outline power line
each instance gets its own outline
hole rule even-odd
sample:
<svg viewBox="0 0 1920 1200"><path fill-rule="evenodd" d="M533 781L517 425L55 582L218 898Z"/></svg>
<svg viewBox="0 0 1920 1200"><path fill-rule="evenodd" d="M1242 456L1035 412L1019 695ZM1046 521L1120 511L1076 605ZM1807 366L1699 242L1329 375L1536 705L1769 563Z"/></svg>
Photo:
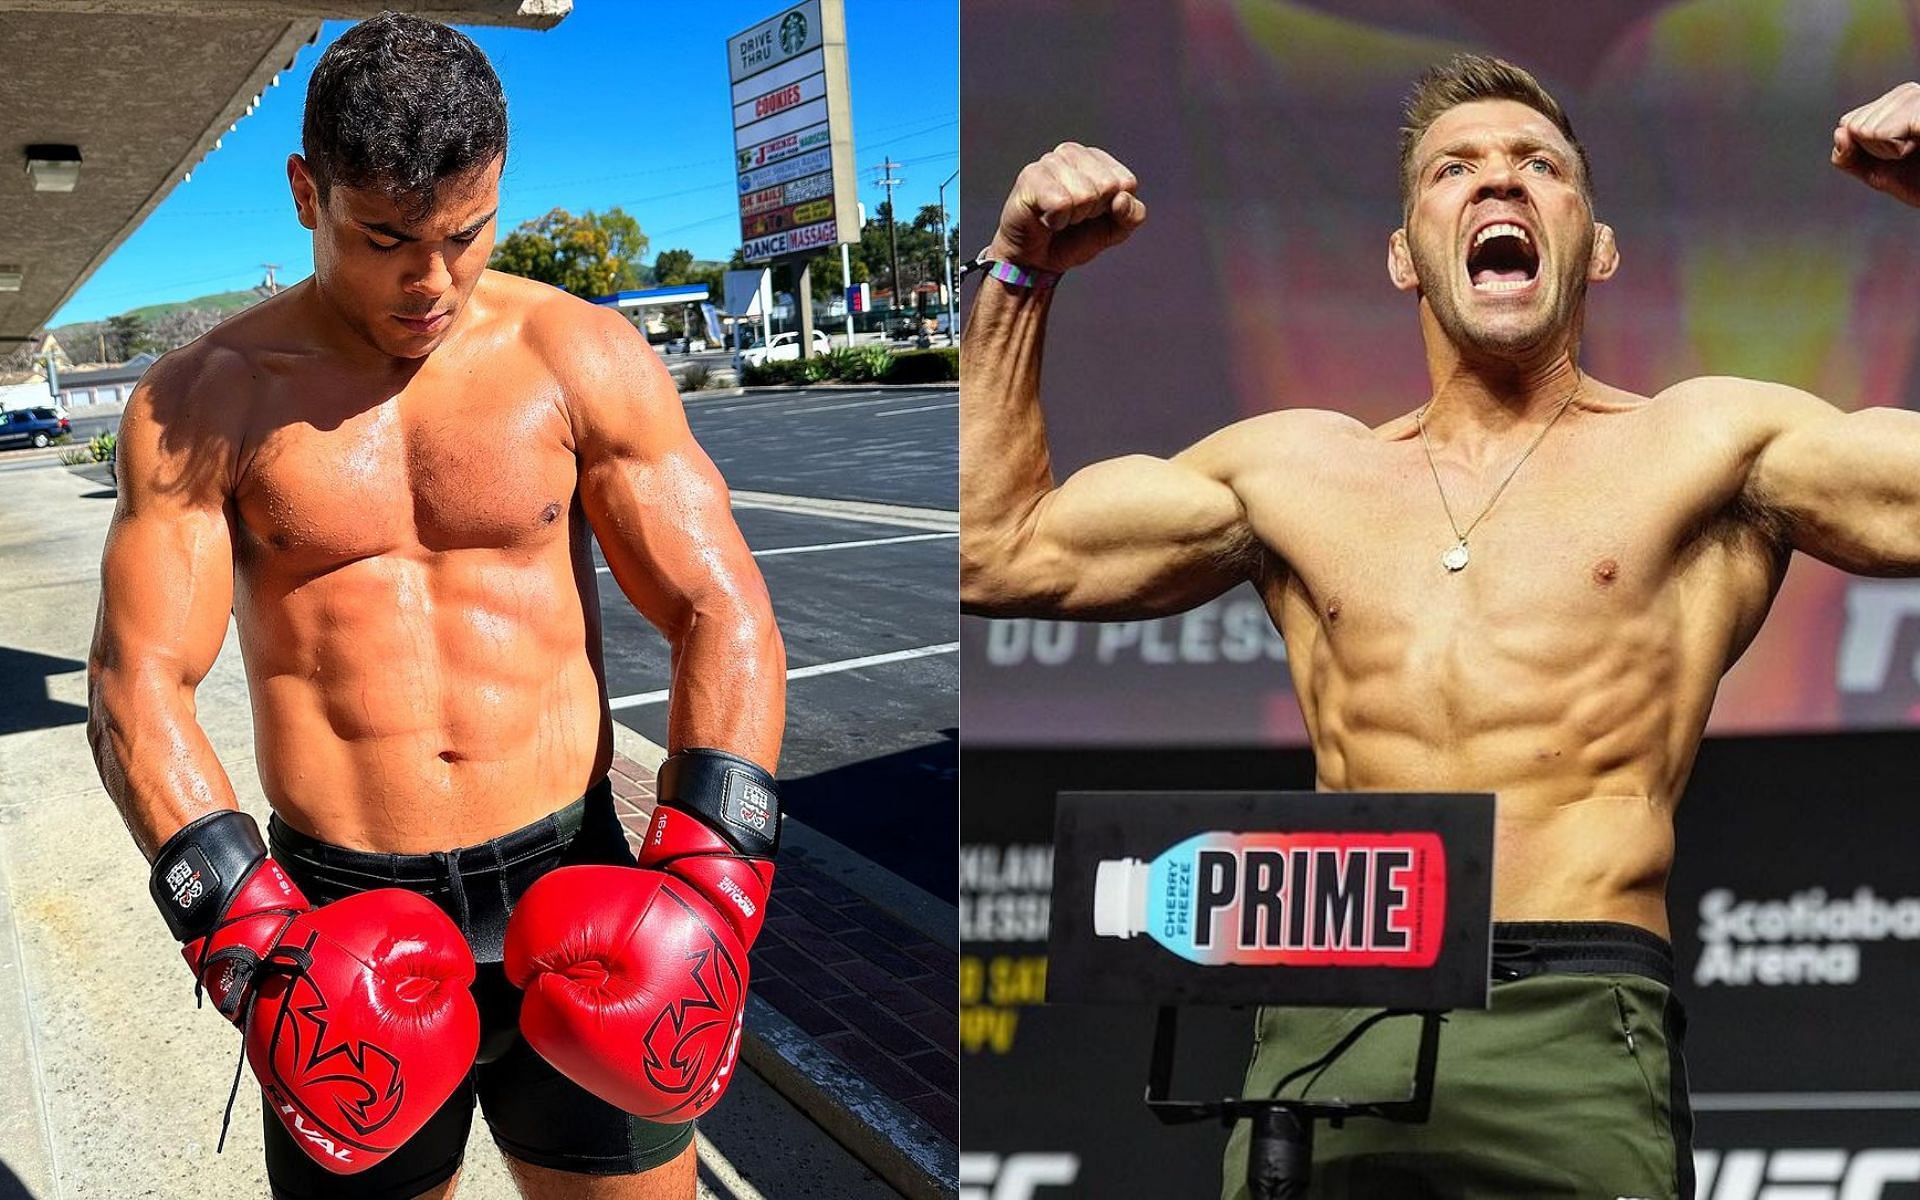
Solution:
<svg viewBox="0 0 1920 1200"><path fill-rule="evenodd" d="M555 180L544 180L532 186L522 187L516 185L516 173L512 172L503 181L503 191L512 194L538 194L574 187L638 178L643 178L702 168L723 168L731 164L732 155L709 157L615 173ZM923 126L890 139L866 143L867 148L877 148L929 134L958 124L958 118L950 113L913 119L875 128L869 133L883 133L914 126ZM230 209L163 209L165 215L172 217L223 217L278 214L289 211L291 200L286 204L272 206ZM645 199L665 199L691 193L685 191L667 193ZM729 184L703 185L693 190L705 190L710 187L733 186Z"/></svg>

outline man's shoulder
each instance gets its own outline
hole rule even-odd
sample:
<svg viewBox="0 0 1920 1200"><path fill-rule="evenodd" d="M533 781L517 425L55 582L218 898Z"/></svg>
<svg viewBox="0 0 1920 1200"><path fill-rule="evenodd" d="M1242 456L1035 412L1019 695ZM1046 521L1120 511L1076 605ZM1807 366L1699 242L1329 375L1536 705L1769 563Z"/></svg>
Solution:
<svg viewBox="0 0 1920 1200"><path fill-rule="evenodd" d="M1250 456L1257 461L1272 461L1276 455L1316 455L1330 449L1359 440L1376 440L1380 434L1352 416L1332 410L1308 408L1289 408L1266 412L1227 425L1206 439L1206 443L1234 456Z"/></svg>
<svg viewBox="0 0 1920 1200"><path fill-rule="evenodd" d="M529 343L545 353L560 355L583 348L580 343L602 340L609 332L633 334L631 322L617 309L583 299L553 285L489 269L483 277L486 302L496 317L518 328Z"/></svg>
<svg viewBox="0 0 1920 1200"><path fill-rule="evenodd" d="M538 358L559 388L556 397L576 429L630 413L635 405L650 406L670 398L677 400L677 389L645 338L620 309L582 299L560 289L531 280L491 271L487 272L488 302L500 318L512 321L520 343Z"/></svg>
<svg viewBox="0 0 1920 1200"><path fill-rule="evenodd" d="M1368 439L1376 436L1362 423L1349 416L1328 410L1292 408L1267 412L1232 423L1203 438L1176 456L1176 460L1230 486L1243 486L1275 469L1294 477L1314 463L1326 462L1356 439Z"/></svg>
<svg viewBox="0 0 1920 1200"><path fill-rule="evenodd" d="M233 416L243 411L253 383L279 359L304 357L305 345L295 333L298 324L290 315L296 289L292 288L233 314L192 341L164 353L144 373L134 395L157 410L178 409L183 417L190 411L210 420Z"/></svg>
<svg viewBox="0 0 1920 1200"><path fill-rule="evenodd" d="M1798 388L1768 381L1731 376L1700 376L1675 383L1651 398L1648 411L1701 438L1728 442L1736 452L1748 453L1799 422L1835 412L1831 403Z"/></svg>
<svg viewBox="0 0 1920 1200"><path fill-rule="evenodd" d="M1808 402L1825 403L1804 390L1786 384L1731 375L1702 375L1682 380L1670 385L1651 398L1653 403L1686 404L1698 406L1728 405L1769 406L1800 404Z"/></svg>
<svg viewBox="0 0 1920 1200"><path fill-rule="evenodd" d="M238 409L239 385L252 374L250 344L229 329L230 321L182 346L165 352L146 369L132 393L123 421L129 416L206 425Z"/></svg>
<svg viewBox="0 0 1920 1200"><path fill-rule="evenodd" d="M244 350L215 335L215 331L162 355L145 371L129 399L118 424L118 475L122 492L152 499L156 488L184 504L216 504L231 492L235 452L247 410L245 402L253 369Z"/></svg>

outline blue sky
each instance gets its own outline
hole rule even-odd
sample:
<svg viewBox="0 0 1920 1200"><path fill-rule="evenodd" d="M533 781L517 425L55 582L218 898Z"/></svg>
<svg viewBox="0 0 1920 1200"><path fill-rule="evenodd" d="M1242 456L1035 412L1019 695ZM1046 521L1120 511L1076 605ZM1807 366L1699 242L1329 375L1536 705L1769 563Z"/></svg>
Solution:
<svg viewBox="0 0 1920 1200"><path fill-rule="evenodd" d="M620 206L636 218L651 240L647 262L662 249L686 248L702 259L725 259L739 243L725 40L787 6L779 0L677 2L576 0L571 16L548 32L465 26L494 63L509 99L510 150L499 218L501 235L557 206L576 212ZM330 21L261 103L166 199L48 324L100 319L147 304L254 286L263 279L262 263L277 263L283 284L312 273L310 235L294 218L283 162L297 149L305 86L317 57L350 23ZM958 0L846 0L850 81L861 200L872 214L885 198L874 168L886 156L900 163L895 200L904 218L937 201L937 186L958 168ZM951 220L957 205L957 180L945 190Z"/></svg>

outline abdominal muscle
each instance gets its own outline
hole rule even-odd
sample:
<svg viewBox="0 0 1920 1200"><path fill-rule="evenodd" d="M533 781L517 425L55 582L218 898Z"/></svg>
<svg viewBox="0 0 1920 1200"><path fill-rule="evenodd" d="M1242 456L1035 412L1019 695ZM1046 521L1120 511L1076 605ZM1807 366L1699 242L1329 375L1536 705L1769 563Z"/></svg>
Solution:
<svg viewBox="0 0 1920 1200"><path fill-rule="evenodd" d="M1512 770L1514 757L1540 758L1541 731L1478 736L1455 743L1446 754L1410 748L1400 739L1339 736L1339 745L1318 744L1322 769L1316 786L1327 791L1483 792L1495 795L1493 917L1497 921L1608 921L1632 924L1664 937L1670 936L1664 895L1674 853L1673 799L1621 769L1595 774L1563 762L1541 762L1529 769Z"/></svg>
<svg viewBox="0 0 1920 1200"><path fill-rule="evenodd" d="M525 554L478 549L381 555L351 562L310 580L289 580L259 568L242 573L236 610L252 695L258 772L267 798L280 818L304 833L346 847L413 854L474 844L522 827L567 804L607 771L611 756L611 731L598 669L586 647L598 645L598 613L584 611L564 537Z"/></svg>
<svg viewBox="0 0 1920 1200"><path fill-rule="evenodd" d="M1673 811L1689 770L1716 678L1700 639L1688 636L1662 603L1650 603L1611 621L1568 622L1506 614L1496 624L1363 621L1371 612L1351 612L1356 640L1297 638L1296 679L1316 754L1319 786L1323 789L1493 793L1496 798L1493 916L1504 921L1618 921L1667 936L1665 890L1674 852Z"/></svg>

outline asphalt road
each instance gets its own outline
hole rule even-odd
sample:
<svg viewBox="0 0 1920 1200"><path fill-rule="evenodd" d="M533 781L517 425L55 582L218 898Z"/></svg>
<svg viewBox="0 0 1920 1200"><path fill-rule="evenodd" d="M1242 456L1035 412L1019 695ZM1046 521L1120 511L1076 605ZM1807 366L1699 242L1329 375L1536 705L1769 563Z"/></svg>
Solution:
<svg viewBox="0 0 1920 1200"><path fill-rule="evenodd" d="M793 498L803 511L740 505L735 514L768 583L789 658L788 724L780 771L787 812L950 903L957 892L957 539L939 518L957 509L957 395L952 389L813 389L688 400L693 431L735 491ZM632 608L604 569L600 575L607 666L616 719L663 744L667 725L668 646ZM906 506L921 515L845 512L833 501Z"/></svg>
<svg viewBox="0 0 1920 1200"><path fill-rule="evenodd" d="M757 391L711 399L690 398L686 408L696 436L734 488L810 497L865 501L956 511L958 506L957 393L953 388L820 389Z"/></svg>

